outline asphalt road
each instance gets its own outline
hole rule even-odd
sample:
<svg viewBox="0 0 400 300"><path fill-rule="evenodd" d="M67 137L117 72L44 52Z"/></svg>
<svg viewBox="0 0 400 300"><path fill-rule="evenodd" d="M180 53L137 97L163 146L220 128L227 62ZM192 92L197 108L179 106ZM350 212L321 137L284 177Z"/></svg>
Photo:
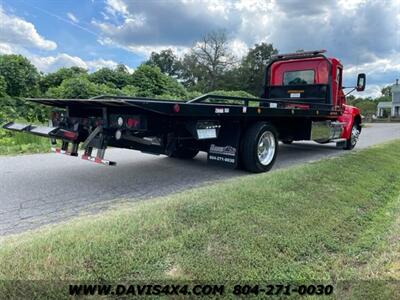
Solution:
<svg viewBox="0 0 400 300"><path fill-rule="evenodd" d="M105 158L119 162L115 168L96 164L76 158L53 154L39 154L10 157L0 157L0 235L7 235L38 227L44 224L61 221L80 214L96 212L124 199L139 200L167 194L206 184L210 182L238 176L248 176L246 172L221 168L207 164L206 154L199 154L193 161L181 161L161 156L155 156L129 150L109 149ZM321 145L310 142L302 142L291 145L281 145L279 154L273 170L280 168L342 154L346 151L336 149L333 144ZM356 149L364 148L376 144L393 139L400 139L400 124L373 124L364 129Z"/></svg>

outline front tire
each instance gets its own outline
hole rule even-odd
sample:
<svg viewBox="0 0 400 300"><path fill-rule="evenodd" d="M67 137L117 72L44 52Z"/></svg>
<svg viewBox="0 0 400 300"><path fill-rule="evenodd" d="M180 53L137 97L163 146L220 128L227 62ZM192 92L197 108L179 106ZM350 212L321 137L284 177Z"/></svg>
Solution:
<svg viewBox="0 0 400 300"><path fill-rule="evenodd" d="M350 138L346 140L345 145L343 148L345 150L352 150L356 145L358 141L360 133L361 133L361 128L359 124L355 122L353 124Z"/></svg>
<svg viewBox="0 0 400 300"><path fill-rule="evenodd" d="M242 141L241 156L242 162L245 169L251 172L258 173L269 171L272 167L275 161L278 151L278 142L276 129L270 124L262 122L258 122L249 127L245 133Z"/></svg>

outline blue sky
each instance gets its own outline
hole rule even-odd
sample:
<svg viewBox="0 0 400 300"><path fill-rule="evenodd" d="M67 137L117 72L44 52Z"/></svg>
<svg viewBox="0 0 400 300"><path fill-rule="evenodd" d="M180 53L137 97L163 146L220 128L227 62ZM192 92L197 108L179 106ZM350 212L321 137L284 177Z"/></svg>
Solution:
<svg viewBox="0 0 400 300"><path fill-rule="evenodd" d="M62 66L78 65L93 71L102 67L113 67L118 63L123 63L133 70L139 64L148 57L151 52L167 48L171 48L180 55L187 52L196 40L206 33L214 30L223 29L227 31L232 52L239 57L257 42L270 42L281 52L292 52L298 49L327 49L329 55L339 58L345 66L345 82L348 86L354 83L357 72L367 72L368 88L361 96L378 96L381 87L394 82L400 75L400 6L398 0L207 0L8 0L1 0L0 5L0 54L18 53L27 56L42 72L51 72Z"/></svg>
<svg viewBox="0 0 400 300"><path fill-rule="evenodd" d="M12 1L1 1L3 12L9 16L16 17L33 24L38 34L47 40L55 42L58 46L54 49L44 49L34 45L26 47L21 50L28 50L30 54L44 57L49 56L55 56L61 53L67 54L73 57L78 57L85 61L101 60L123 63L132 68L140 63L146 57L142 54L136 54L118 47L110 45L104 47L99 43L100 31L91 24L92 20L102 18L101 12L105 7L105 1L77 0L36 0L32 1L26 0L14 0ZM55 71L51 68L44 67L42 71Z"/></svg>

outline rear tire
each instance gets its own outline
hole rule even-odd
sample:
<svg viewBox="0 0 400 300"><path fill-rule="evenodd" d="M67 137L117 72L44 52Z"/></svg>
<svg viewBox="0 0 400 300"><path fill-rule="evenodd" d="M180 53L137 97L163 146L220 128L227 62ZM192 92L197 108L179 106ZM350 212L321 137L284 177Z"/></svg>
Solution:
<svg viewBox="0 0 400 300"><path fill-rule="evenodd" d="M245 169L250 172L259 173L269 171L272 167L275 161L278 151L278 142L276 129L270 124L262 122L257 122L248 128L243 137L241 151L241 160Z"/></svg>
<svg viewBox="0 0 400 300"><path fill-rule="evenodd" d="M181 159L193 159L199 152L199 150L192 149L188 148L181 147L176 149L169 155L169 157Z"/></svg>

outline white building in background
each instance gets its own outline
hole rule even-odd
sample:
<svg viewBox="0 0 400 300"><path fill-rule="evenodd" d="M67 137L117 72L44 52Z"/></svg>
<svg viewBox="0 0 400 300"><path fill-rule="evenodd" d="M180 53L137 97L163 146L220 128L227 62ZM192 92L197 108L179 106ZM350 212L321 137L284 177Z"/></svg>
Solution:
<svg viewBox="0 0 400 300"><path fill-rule="evenodd" d="M400 87L399 80L397 79L395 84L391 87L392 98L392 102L380 102L377 107L377 116L380 117L384 117L384 111L389 111L390 109L390 115L393 117L400 117Z"/></svg>

